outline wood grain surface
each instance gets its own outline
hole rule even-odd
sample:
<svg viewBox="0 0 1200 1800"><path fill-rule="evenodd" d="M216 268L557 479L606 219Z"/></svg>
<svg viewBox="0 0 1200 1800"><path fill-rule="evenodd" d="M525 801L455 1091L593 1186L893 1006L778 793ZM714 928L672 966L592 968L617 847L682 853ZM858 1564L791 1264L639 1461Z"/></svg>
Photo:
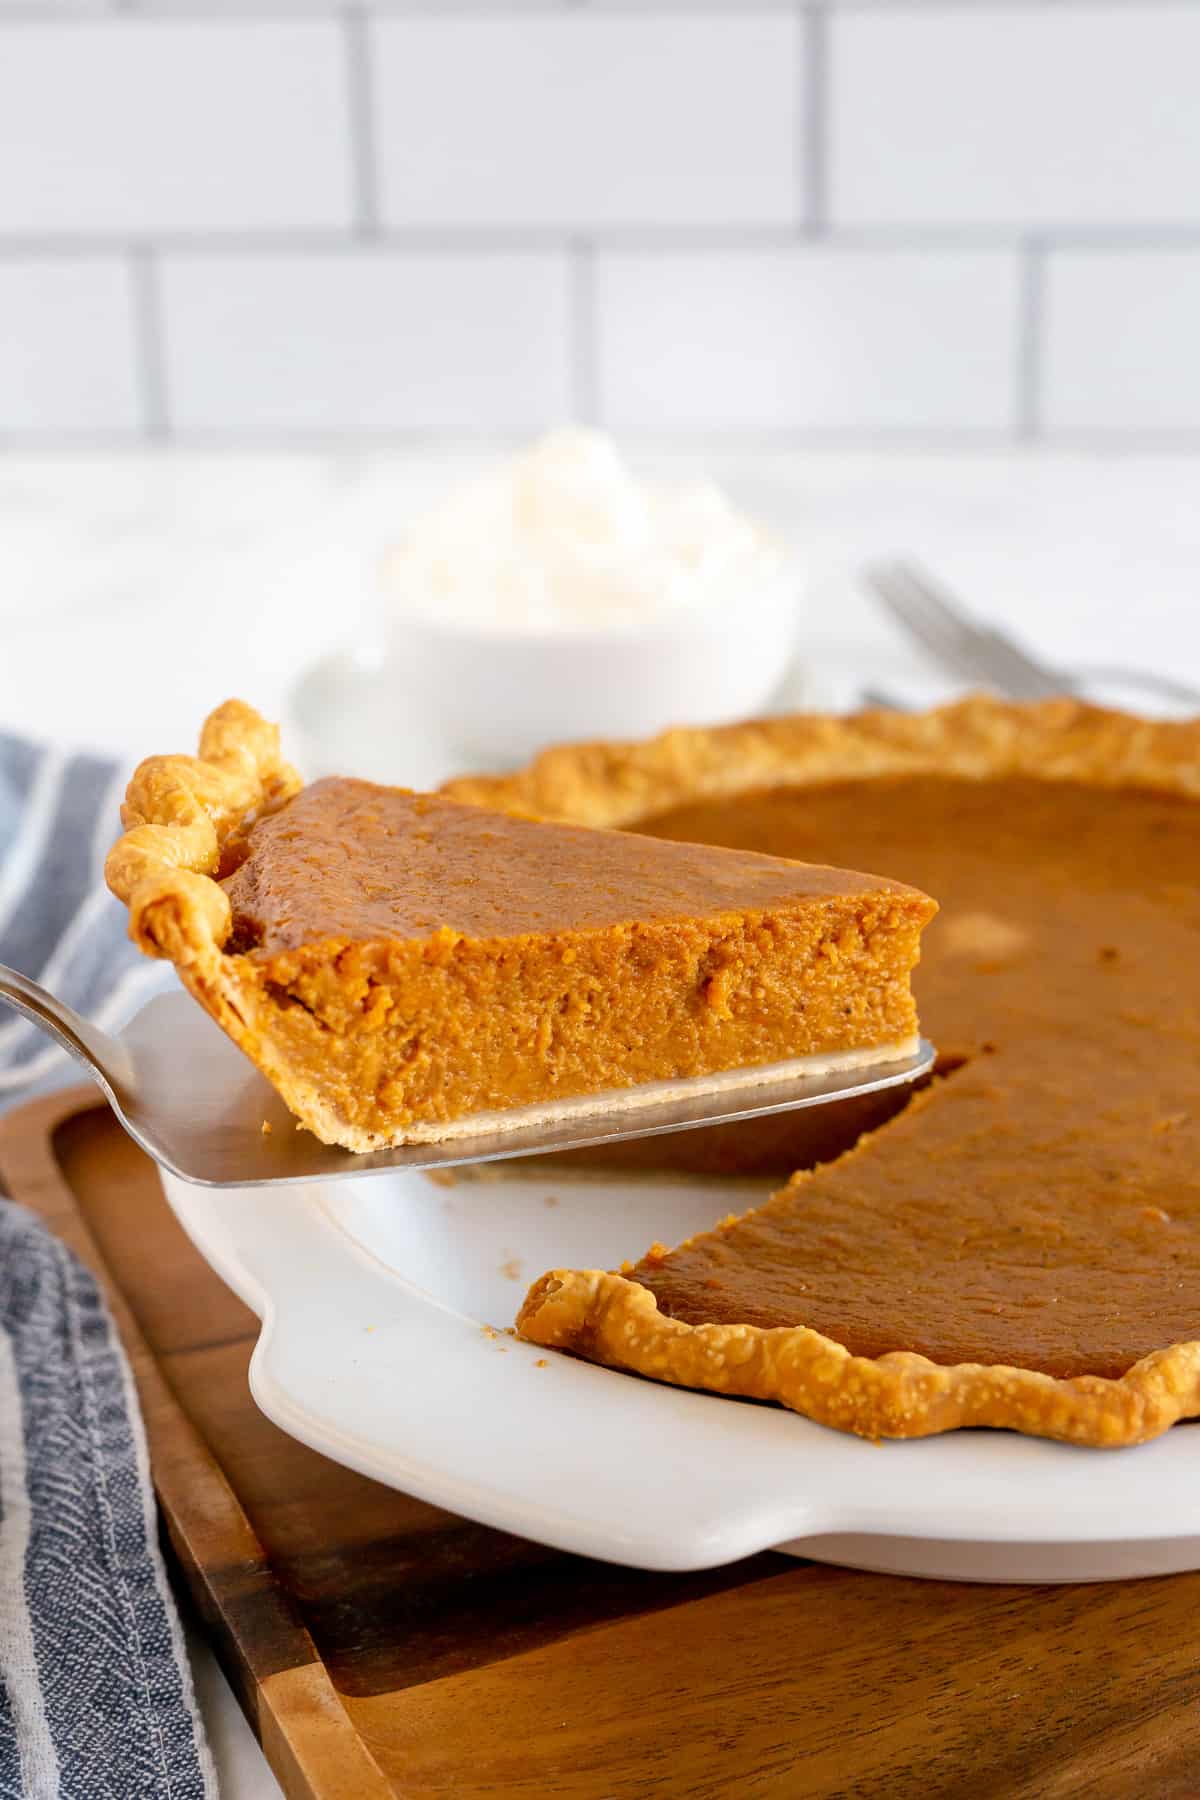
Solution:
<svg viewBox="0 0 1200 1800"><path fill-rule="evenodd" d="M1068 1588L968 1586L857 1574L770 1555L695 1576L648 1575L560 1554L473 1524L354 1475L288 1438L256 1411L245 1381L256 1321L192 1249L163 1200L153 1168L86 1090L33 1103L0 1122L0 1182L39 1213L104 1279L139 1384L162 1514L179 1571L286 1792L297 1800L376 1800L377 1796L591 1800L625 1796L925 1800L935 1796L1196 1800L1200 1791L1200 1575Z"/></svg>

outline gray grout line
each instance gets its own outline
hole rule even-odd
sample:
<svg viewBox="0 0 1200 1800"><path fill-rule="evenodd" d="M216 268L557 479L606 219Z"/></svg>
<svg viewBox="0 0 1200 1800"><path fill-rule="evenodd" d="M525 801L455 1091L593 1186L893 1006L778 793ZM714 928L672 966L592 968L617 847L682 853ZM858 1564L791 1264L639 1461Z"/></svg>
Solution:
<svg viewBox="0 0 1200 1800"><path fill-rule="evenodd" d="M133 13L150 23L199 22L218 24L277 22L288 24L309 20L329 22L343 9L343 0L298 0L273 5L270 0L241 0L235 5L222 5L219 0L103 0L99 7L90 0L68 0L50 10L36 0L15 0L15 4L0 4L0 31L9 24L16 26L99 22L120 13ZM367 0L367 10L375 17L521 18L552 16L574 8L578 0L505 0L501 7L484 0ZM650 10L659 11L658 0L650 0ZM660 10L673 11L667 0Z"/></svg>
<svg viewBox="0 0 1200 1800"><path fill-rule="evenodd" d="M1011 432L983 429L957 432L873 431L869 428L819 431L799 427L759 431L714 431L704 439L713 454L787 453L929 456L1030 456L1185 457L1200 464L1200 428L1155 431L1119 427L1075 431L1063 428L1046 433L1036 445L1016 443ZM171 452L321 454L405 452L456 443L506 446L526 440L533 425L511 423L466 432L457 428L425 426L366 432L353 428L320 431L186 430L170 434ZM52 456L64 450L104 450L136 456L147 452L148 440L135 434L91 430L13 430L0 424L0 451ZM627 443L677 448L691 440L689 433L624 429L618 421L612 427Z"/></svg>
<svg viewBox="0 0 1200 1800"><path fill-rule="evenodd" d="M347 96L356 226L359 238L375 238L379 229L379 204L374 105L368 19L362 6L347 8L343 15L346 62Z"/></svg>
<svg viewBox="0 0 1200 1800"><path fill-rule="evenodd" d="M1200 428L1153 432L1120 428L1074 431L1060 429L1046 435L1037 445L1016 444L1011 433L1000 430L942 432L850 430L818 431L798 427L755 432L713 431L703 440L716 454L749 452L875 455L897 453L935 457L954 454L1043 456L1047 452L1075 455L1200 455ZM502 444L523 441L536 426L527 422L468 430L434 426L414 426L365 432L357 428L287 431L243 429L182 430L171 434L171 450L218 450L253 455L264 450L322 453L400 450L457 443ZM115 432L40 430L14 431L0 427L0 447L53 451L56 443L90 447L124 447L135 453L146 448L146 440ZM611 427L627 443L681 448L689 441L687 434L624 428L618 422Z"/></svg>
<svg viewBox="0 0 1200 1800"><path fill-rule="evenodd" d="M596 17L630 17L640 14L660 17L765 16L784 14L795 5L795 0L649 0L504 0L501 6L489 0L368 0L370 13L391 18L445 16L454 18L547 17L581 11ZM224 5L218 0L101 0L66 0L50 12L36 0L15 0L0 7L0 25L101 18L116 11L133 11L146 18L226 21L248 19L293 20L337 16L341 0L238 0L237 5ZM983 0L964 8L954 0L808 0L833 16L866 13L897 15L935 11L1025 13L1065 12L1078 7L1131 12L1146 0ZM1196 4L1196 0L1153 0L1165 10L1183 10Z"/></svg>
<svg viewBox="0 0 1200 1800"><path fill-rule="evenodd" d="M1045 248L1040 239L1031 238L1024 248L1019 273L1019 304L1016 378L1015 431L1019 441L1031 443L1040 440L1042 427L1041 410L1042 363L1045 287Z"/></svg>
<svg viewBox="0 0 1200 1800"><path fill-rule="evenodd" d="M497 251L526 253L567 252L579 229L541 232L493 230L488 228L385 230L363 239L352 222L344 228L213 230L143 234L21 234L0 238L0 259L13 258L123 255L135 243L149 241L160 254L185 257L222 256L269 256L294 254L371 255L377 251L420 254L425 252L468 255Z"/></svg>
<svg viewBox="0 0 1200 1800"><path fill-rule="evenodd" d="M578 424L591 425L597 423L598 401L598 324L595 284L595 259L593 246L587 239L580 239L571 246L569 263L570 365L570 391L573 421Z"/></svg>
<svg viewBox="0 0 1200 1800"><path fill-rule="evenodd" d="M506 0L502 7L485 0L373 0L369 10L380 17L533 17L585 12L594 17L657 16L661 17L770 15L788 11L788 0L646 0L528 0ZM35 0L19 0L0 9L0 29L7 25L92 22L124 12L159 22L206 20L215 23L262 20L285 22L336 17L339 0L297 0L274 5L267 0L243 0L236 6L219 5L218 0L111 0L100 8L85 2L58 6L50 13ZM980 0L980 5L960 5L951 0L813 0L830 17L877 12L889 16L936 11L958 13L1064 13L1079 8L1132 12L1146 0ZM1166 10L1187 10L1197 0L1152 0Z"/></svg>
<svg viewBox="0 0 1200 1800"><path fill-rule="evenodd" d="M801 191L803 198L803 222L809 235L824 235L828 226L828 173L829 67L830 41L828 12L820 5L807 5L803 12L802 54L804 58L803 88L799 110L801 121L799 153L801 160Z"/></svg>
<svg viewBox="0 0 1200 1800"><path fill-rule="evenodd" d="M1152 4L1168 9L1183 9L1196 4L1196 0L977 0L972 4L965 0L904 0L825 0L833 13L859 14L885 12L889 15L934 12L976 14L984 12L1029 13L1065 12L1076 8L1134 12Z"/></svg>
<svg viewBox="0 0 1200 1800"><path fill-rule="evenodd" d="M133 301L144 437L151 443L162 443L169 435L162 311L156 251L146 245L131 250L129 260L133 292Z"/></svg>
<svg viewBox="0 0 1200 1800"><path fill-rule="evenodd" d="M77 4L69 4L57 7L51 12L44 6L38 6L35 0L28 0L28 4L0 6L0 30L8 26L92 24L110 22L123 10L122 0L107 0L99 7L82 0Z"/></svg>
<svg viewBox="0 0 1200 1800"><path fill-rule="evenodd" d="M581 226L512 227L492 226L413 227L391 226L372 231L366 242L352 221L346 227L129 232L0 233L0 258L125 254L133 244L151 244L160 255L269 255L295 253L351 254L366 251L462 254L488 252L569 252L581 239ZM596 252L615 250L652 255L712 251L770 251L797 246L795 227L630 225L587 229L587 241ZM968 251L1021 252L1031 239L1028 227L829 227L821 232L821 247L840 252L952 253ZM1036 230L1037 239L1047 252L1188 252L1200 249L1200 224L1186 227L1088 227Z"/></svg>

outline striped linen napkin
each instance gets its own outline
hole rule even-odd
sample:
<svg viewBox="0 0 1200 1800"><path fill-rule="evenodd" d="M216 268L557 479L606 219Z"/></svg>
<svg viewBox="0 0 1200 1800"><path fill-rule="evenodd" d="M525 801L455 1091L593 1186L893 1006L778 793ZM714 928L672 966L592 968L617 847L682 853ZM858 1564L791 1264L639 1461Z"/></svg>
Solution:
<svg viewBox="0 0 1200 1800"><path fill-rule="evenodd" d="M84 1267L25 1209L0 1198L0 1800L215 1800L216 1779L193 1694L189 1667L160 1552L144 1435L130 1372L99 1288ZM121 779L112 765L88 756L65 756L0 734L0 960L35 978L100 1024L117 1026L163 978L163 970L139 957L125 938L125 913L99 883L103 857L116 831ZM72 1064L30 1025L0 1010L0 1106L73 1073Z"/></svg>
<svg viewBox="0 0 1200 1800"><path fill-rule="evenodd" d="M127 776L112 763L87 755L69 755L0 733L0 961L37 980L98 1025L114 1028L135 1012L150 992L170 979L167 970L141 956L126 939L127 913L102 885L105 854L119 830L119 806ZM60 1079L73 1072L69 1060L30 1023L0 1009L0 1101L57 1074Z"/></svg>

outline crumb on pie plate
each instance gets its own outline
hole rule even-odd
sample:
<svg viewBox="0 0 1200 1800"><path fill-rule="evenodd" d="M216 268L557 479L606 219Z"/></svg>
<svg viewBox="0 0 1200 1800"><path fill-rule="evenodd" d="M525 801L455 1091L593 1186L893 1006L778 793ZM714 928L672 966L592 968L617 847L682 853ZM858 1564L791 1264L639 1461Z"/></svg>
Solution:
<svg viewBox="0 0 1200 1800"><path fill-rule="evenodd" d="M813 853L888 870L937 894L944 913L926 945L916 986L924 1025L955 1069L843 1155L802 1171L762 1206L670 1250L658 1245L621 1271L554 1269L532 1286L518 1322L526 1339L679 1385L780 1402L824 1423L866 1436L914 1437L970 1425L999 1426L1088 1446L1135 1445L1200 1412L1200 723L1152 723L1067 700L1023 706L976 698L926 714L778 719L708 731L678 731L647 743L556 748L515 776L451 783L455 796L571 820L800 858Z"/></svg>
<svg viewBox="0 0 1200 1800"><path fill-rule="evenodd" d="M241 702L228 702L206 721L198 757L151 757L133 775L122 816L126 831L108 857L108 884L129 907L131 936L147 953L172 959L186 987L276 1087L297 1118L325 1142L363 1151L559 1116L564 1106L622 1104L633 1094L752 1068L768 1075L844 1067L909 1055L917 1032L909 978L934 901L903 884L808 863L524 817L456 798L333 778L305 787L280 757L277 731Z"/></svg>

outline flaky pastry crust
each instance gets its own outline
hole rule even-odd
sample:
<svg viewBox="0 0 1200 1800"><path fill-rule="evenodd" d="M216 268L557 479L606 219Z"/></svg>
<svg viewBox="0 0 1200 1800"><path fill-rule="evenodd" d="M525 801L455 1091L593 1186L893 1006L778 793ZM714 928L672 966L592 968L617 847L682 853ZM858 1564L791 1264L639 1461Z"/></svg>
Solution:
<svg viewBox="0 0 1200 1800"><path fill-rule="evenodd" d="M559 1269L535 1282L518 1314L517 1329L527 1340L676 1385L779 1403L825 1424L869 1438L926 1436L967 1426L1001 1427L1081 1445L1116 1447L1147 1441L1183 1418L1200 1415L1200 1341L1177 1343L1148 1354L1121 1376L1058 1378L1028 1368L972 1364L940 1365L909 1351L864 1358L807 1326L692 1325L664 1316L652 1291L620 1272ZM645 743L571 745L549 749L516 774L457 781L448 790L461 798L572 822L619 827L636 823L679 804L769 787L933 772L975 779L1021 776L1200 796L1200 722L1149 722L1065 698L1025 706L976 695L920 715L870 711L846 718L795 716L705 730L675 729Z"/></svg>
<svg viewBox="0 0 1200 1800"><path fill-rule="evenodd" d="M736 1324L689 1325L660 1314L655 1296L638 1282L612 1272L555 1270L542 1277L530 1291L517 1318L517 1333L530 1341L674 1385L779 1403L820 1423L870 1439L921 1437L970 1426L990 1426L1095 1447L1115 1448L1145 1442L1181 1419L1200 1414L1200 1342L1183 1343L1151 1353L1117 1380L1089 1375L1063 1379L1025 1368L972 1364L940 1365L916 1353L900 1351L873 1358L855 1356L837 1342L805 1326L765 1328Z"/></svg>
<svg viewBox="0 0 1200 1800"><path fill-rule="evenodd" d="M443 791L460 800L570 823L621 829L679 804L785 784L799 785L907 774L938 773L981 779L1009 776L1088 782L1107 787L1138 786L1200 796L1200 724L1146 721L1067 698L1022 705L977 695L919 714L870 709L854 715L791 715L712 728L676 728L643 742L570 744L546 749L526 767L509 775L465 777L447 783Z"/></svg>
<svg viewBox="0 0 1200 1800"><path fill-rule="evenodd" d="M230 929L230 907L218 880L226 847L258 817L279 807L302 786L300 776L280 755L279 731L243 702L231 699L212 713L203 725L197 757L170 755L144 759L130 779L121 813L125 831L109 852L104 870L109 889L129 907L131 939L148 955L167 958L181 966L205 962L222 948Z"/></svg>
<svg viewBox="0 0 1200 1800"><path fill-rule="evenodd" d="M303 785L300 776L281 756L278 729L241 700L229 700L210 715L203 726L197 756L155 756L141 763L130 780L121 817L126 828L107 856L105 874L109 889L129 907L129 936L146 955L172 960L183 984L277 1088L297 1116L325 1142L340 1142L341 1121L325 1106L312 1084L298 1077L273 1042L260 991L242 974L240 959L224 951L231 927L230 905L219 880L236 861L238 843L253 822L284 805Z"/></svg>

